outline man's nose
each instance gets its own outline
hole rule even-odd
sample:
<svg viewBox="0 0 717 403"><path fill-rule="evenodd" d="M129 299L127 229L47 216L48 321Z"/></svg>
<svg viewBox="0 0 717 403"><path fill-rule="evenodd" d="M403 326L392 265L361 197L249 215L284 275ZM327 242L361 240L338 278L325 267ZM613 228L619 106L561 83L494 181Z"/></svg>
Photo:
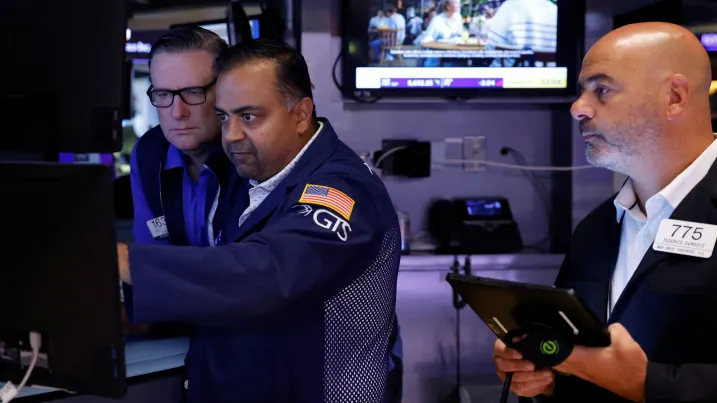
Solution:
<svg viewBox="0 0 717 403"><path fill-rule="evenodd" d="M185 118L189 116L189 106L183 101L179 95L175 95L174 100L172 106L172 118L179 120Z"/></svg>
<svg viewBox="0 0 717 403"><path fill-rule="evenodd" d="M572 104L570 111L575 120L581 121L587 119L593 119L595 115L595 109L584 100L582 96Z"/></svg>
<svg viewBox="0 0 717 403"><path fill-rule="evenodd" d="M240 141L246 138L246 134L243 131L241 125L230 120L229 122L225 123L222 127L222 134L227 142L229 143L233 142Z"/></svg>

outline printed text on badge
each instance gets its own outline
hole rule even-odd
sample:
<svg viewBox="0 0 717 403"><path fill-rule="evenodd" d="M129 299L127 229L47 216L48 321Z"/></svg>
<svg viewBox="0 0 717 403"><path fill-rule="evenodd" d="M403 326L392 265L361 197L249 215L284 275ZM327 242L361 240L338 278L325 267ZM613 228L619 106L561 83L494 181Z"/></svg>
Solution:
<svg viewBox="0 0 717 403"><path fill-rule="evenodd" d="M661 221L653 246L654 251L692 256L702 258L711 258L717 239L717 225L699 223L670 219L666 219Z"/></svg>

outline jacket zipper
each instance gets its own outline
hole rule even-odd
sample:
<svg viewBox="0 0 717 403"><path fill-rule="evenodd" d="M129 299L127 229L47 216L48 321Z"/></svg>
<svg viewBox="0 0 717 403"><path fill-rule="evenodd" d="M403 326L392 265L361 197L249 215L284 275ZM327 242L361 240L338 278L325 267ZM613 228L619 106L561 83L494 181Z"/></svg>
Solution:
<svg viewBox="0 0 717 403"><path fill-rule="evenodd" d="M212 171L217 181L217 192L214 199L209 215L207 219L207 232L209 244L213 247L216 246L216 240L214 237L214 233L213 222L216 211L218 207L219 198L221 193L221 184L216 174Z"/></svg>
<svg viewBox="0 0 717 403"><path fill-rule="evenodd" d="M162 191L163 187L162 180L162 175L164 163L160 162L159 177L159 190L160 204L162 211L162 213L165 218L165 224L167 220L166 213L163 203L163 195ZM174 241L172 240L171 233L168 227L167 228L167 234L171 244L174 244Z"/></svg>

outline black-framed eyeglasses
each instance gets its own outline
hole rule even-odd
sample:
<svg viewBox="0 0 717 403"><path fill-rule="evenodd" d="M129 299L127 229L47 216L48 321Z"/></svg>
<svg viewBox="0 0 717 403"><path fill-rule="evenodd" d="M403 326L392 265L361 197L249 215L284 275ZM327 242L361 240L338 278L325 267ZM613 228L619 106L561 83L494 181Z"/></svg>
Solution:
<svg viewBox="0 0 717 403"><path fill-rule="evenodd" d="M152 84L146 92L153 106L160 108L164 108L172 106L176 95L178 95L185 104L190 105L198 105L206 102L206 91L215 85L217 80L215 79L205 86L195 87L187 87L175 90L155 90Z"/></svg>

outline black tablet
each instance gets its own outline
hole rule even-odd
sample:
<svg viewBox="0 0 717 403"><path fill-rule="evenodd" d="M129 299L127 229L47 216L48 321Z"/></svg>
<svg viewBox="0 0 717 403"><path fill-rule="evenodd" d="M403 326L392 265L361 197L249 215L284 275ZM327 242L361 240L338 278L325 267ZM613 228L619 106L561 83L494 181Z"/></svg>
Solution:
<svg viewBox="0 0 717 403"><path fill-rule="evenodd" d="M475 312L497 337L504 339L507 333L537 326L547 326L571 339L573 344L592 347L610 346L610 338L606 328L585 303L570 289L562 289L546 286L449 273L445 279L465 302Z"/></svg>

